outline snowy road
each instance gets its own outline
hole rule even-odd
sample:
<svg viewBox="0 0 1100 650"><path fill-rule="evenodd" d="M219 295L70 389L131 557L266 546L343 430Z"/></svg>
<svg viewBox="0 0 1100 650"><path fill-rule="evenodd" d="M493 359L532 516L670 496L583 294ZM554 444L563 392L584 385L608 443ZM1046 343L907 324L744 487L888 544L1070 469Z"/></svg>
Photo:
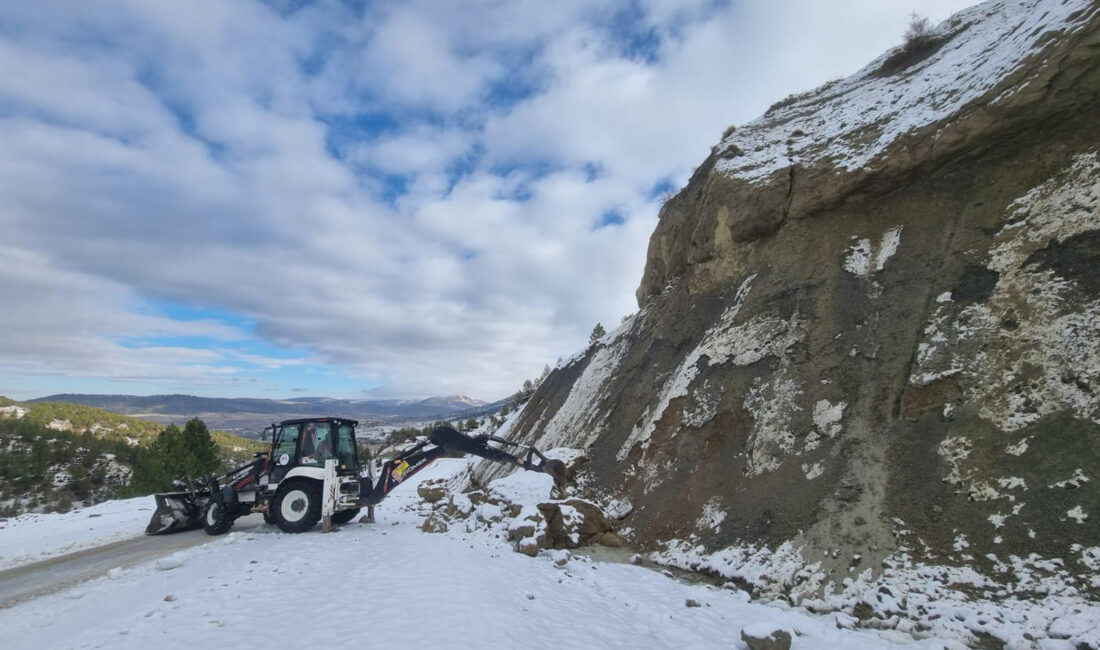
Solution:
<svg viewBox="0 0 1100 650"><path fill-rule="evenodd" d="M107 574L111 569L129 567L210 541L209 537L200 529L161 536L139 536L80 551L11 569L0 571L0 609L75 585L81 582ZM249 530L263 524L261 515L253 515L236 522L236 530Z"/></svg>
<svg viewBox="0 0 1100 650"><path fill-rule="evenodd" d="M0 570L22 566L87 549L100 547L116 542L141 537L156 504L150 496L110 501L66 513L31 513L0 521Z"/></svg>

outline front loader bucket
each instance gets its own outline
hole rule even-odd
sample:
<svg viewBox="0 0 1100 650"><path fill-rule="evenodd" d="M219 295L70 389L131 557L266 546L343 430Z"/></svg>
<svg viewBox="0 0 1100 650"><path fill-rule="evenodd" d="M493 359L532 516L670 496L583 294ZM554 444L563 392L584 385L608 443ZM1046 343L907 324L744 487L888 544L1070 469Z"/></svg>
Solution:
<svg viewBox="0 0 1100 650"><path fill-rule="evenodd" d="M186 492L176 492L174 493L164 493L155 495L156 508L145 531L146 535L154 535L191 529L200 526L202 522L201 516L203 504L190 493Z"/></svg>

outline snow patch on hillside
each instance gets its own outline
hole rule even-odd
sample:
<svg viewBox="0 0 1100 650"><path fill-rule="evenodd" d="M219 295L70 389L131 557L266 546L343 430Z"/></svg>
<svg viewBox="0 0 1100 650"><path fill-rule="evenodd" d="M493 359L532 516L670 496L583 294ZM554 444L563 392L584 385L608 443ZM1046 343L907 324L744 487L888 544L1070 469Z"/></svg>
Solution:
<svg viewBox="0 0 1100 650"><path fill-rule="evenodd" d="M709 530L718 531L727 514L722 508L719 500L715 497L704 503L701 514L696 522L696 527L703 530Z"/></svg>
<svg viewBox="0 0 1100 650"><path fill-rule="evenodd" d="M8 406L0 407L0 418L21 419L29 412L29 409L15 405L10 405Z"/></svg>
<svg viewBox="0 0 1100 650"><path fill-rule="evenodd" d="M604 397L604 389L616 373L629 346L629 334L633 329L636 322L640 324L641 314L635 314L627 319L618 329L604 337L597 344L598 348L581 374L573 384L568 397L546 425L539 442L542 447L549 448L565 446L587 448L603 431L608 413L600 410L599 406Z"/></svg>
<svg viewBox="0 0 1100 650"><path fill-rule="evenodd" d="M806 437L804 443L804 451L808 452L816 449L824 439L832 439L839 435L842 430L843 414L847 406L847 402L841 401L835 404L825 399L821 399L815 403L813 411L813 427L811 431Z"/></svg>
<svg viewBox="0 0 1100 650"><path fill-rule="evenodd" d="M1048 40L1052 33L1073 31L1088 19L1096 6L1089 0L1003 0L981 4L959 13L933 29L932 38L947 39L939 51L905 70L888 76L877 74L889 58L899 54L901 46L889 51L856 74L793 99L726 137L716 149L724 155L714 168L733 177L757 184L765 182L774 174L796 163L808 167L824 161L848 171L866 167L902 135L944 120L990 92ZM1003 94L992 101L1001 102L1009 96ZM791 138L800 132L815 136Z"/></svg>
<svg viewBox="0 0 1100 650"><path fill-rule="evenodd" d="M1100 229L1100 154L1093 152L1077 156L1070 167L1024 194L1007 208L1006 223L996 235L986 269L996 274L996 283L986 301L960 308L955 302L940 303L925 327L910 383L923 386L947 377L957 377L961 385L969 388L967 398L981 406L980 415L1005 432L1017 431L1038 421L1043 416L1066 410L1100 423L1100 406L1093 389L1100 381L1100 301L1078 286L1078 280L1058 276L1054 270L1037 261L1056 254L1056 247ZM1026 439L1006 451L1018 456L1026 450ZM1080 308L1067 312L1064 307L1068 300L1081 304Z"/></svg>
<svg viewBox="0 0 1100 650"><path fill-rule="evenodd" d="M760 377L754 379L744 397L743 405L746 411L752 415L753 422L747 445L747 460L746 475L754 476L779 469L784 456L793 452L796 439L790 423L795 412L801 410L796 401L803 393L797 381L786 376L786 368L782 368L768 378Z"/></svg>
<svg viewBox="0 0 1100 650"><path fill-rule="evenodd" d="M733 302L720 317L717 324L705 333L701 343L690 353L686 356L672 376L662 387L660 396L648 410L642 422L636 425L617 453L617 459L622 462L635 446L640 444L643 451L648 447L649 439L672 400L685 396L689 388L699 372L698 363L704 356L710 358L710 365L724 362L736 354L739 349L737 335L741 332L732 325L756 276L755 274L743 281L737 291Z"/></svg>

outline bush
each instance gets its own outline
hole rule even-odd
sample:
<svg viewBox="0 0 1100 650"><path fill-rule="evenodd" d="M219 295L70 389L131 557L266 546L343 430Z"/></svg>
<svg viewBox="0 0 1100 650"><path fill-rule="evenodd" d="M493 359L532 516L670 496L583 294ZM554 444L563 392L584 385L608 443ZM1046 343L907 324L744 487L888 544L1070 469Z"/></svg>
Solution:
<svg viewBox="0 0 1100 650"><path fill-rule="evenodd" d="M385 447L395 446L423 434L420 429L409 427L399 429L395 429L387 433Z"/></svg>
<svg viewBox="0 0 1100 650"><path fill-rule="evenodd" d="M898 73L926 59L935 53L950 39L950 35L941 34L935 35L928 19L913 12L910 16L908 25L904 35L904 43L884 61L880 68L871 74L877 77L888 77Z"/></svg>
<svg viewBox="0 0 1100 650"><path fill-rule="evenodd" d="M906 50L914 50L920 48L931 35L931 27L929 19L914 12L909 17L909 22L904 37L904 46Z"/></svg>

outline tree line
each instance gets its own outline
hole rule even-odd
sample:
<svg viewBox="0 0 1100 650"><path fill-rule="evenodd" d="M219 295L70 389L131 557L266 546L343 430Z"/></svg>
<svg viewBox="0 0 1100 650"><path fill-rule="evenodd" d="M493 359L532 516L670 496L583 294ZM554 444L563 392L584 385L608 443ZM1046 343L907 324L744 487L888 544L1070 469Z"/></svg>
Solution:
<svg viewBox="0 0 1100 650"><path fill-rule="evenodd" d="M105 456L110 453L120 464L129 465L134 461L135 449L123 440L99 438L89 432L77 433L50 429L39 423L23 419L0 419L0 501L12 503L0 504L0 516L12 516L21 509L18 499L30 495L34 505L43 505L51 509L67 510L73 502L86 501L98 494L112 494L118 486L108 485L108 466ZM67 477L60 483L55 483L55 478L62 470Z"/></svg>
<svg viewBox="0 0 1100 650"><path fill-rule="evenodd" d="M60 431L48 428L40 422L24 419L0 419L0 517L18 514L26 500L26 508L44 507L48 511L67 511L73 503L144 495L171 490L175 478L219 475L225 471L227 461L240 461L230 453L219 448L207 426L198 417L188 421L183 428L171 424L161 430L151 443L135 445L116 437L100 437L88 431L80 432ZM127 484L112 484L109 480L109 458L133 470Z"/></svg>

